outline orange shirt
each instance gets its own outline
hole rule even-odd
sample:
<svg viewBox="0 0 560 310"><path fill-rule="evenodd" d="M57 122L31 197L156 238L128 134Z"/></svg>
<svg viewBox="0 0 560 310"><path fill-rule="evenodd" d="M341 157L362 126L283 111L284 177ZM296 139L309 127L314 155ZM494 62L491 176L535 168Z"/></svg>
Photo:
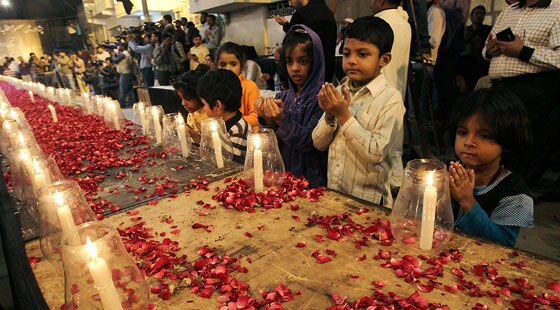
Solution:
<svg viewBox="0 0 560 310"><path fill-rule="evenodd" d="M251 80L245 79L241 74L238 76L241 82L242 90L242 96L240 112L242 113L243 117L252 127L254 131L258 128L258 117L254 110L254 104L256 99L260 96L260 92L255 82Z"/></svg>

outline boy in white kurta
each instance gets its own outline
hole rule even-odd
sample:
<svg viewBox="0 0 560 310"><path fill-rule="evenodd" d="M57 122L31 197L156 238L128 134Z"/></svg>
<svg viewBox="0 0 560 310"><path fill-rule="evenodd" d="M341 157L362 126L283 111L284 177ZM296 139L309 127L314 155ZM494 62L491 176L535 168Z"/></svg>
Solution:
<svg viewBox="0 0 560 310"><path fill-rule="evenodd" d="M336 90L332 84L326 83L318 95L318 103L325 112L313 132L313 141L316 148L320 150L329 149L328 168L328 187L377 204L382 204L387 207L392 207L393 200L389 177L391 173L402 174L402 166L392 166L391 155L402 150L403 120L405 110L401 95L395 88L389 85L380 71L391 59L390 53L393 41L393 33L389 25L379 17L363 17L358 19L348 28L343 53L343 68L348 77Z"/></svg>

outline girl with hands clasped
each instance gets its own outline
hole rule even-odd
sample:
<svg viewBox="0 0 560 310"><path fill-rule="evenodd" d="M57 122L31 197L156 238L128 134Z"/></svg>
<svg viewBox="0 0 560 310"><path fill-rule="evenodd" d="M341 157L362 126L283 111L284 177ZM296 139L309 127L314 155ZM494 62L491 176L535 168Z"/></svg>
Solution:
<svg viewBox="0 0 560 310"><path fill-rule="evenodd" d="M298 176L306 176L311 186L322 186L327 184L327 152L318 150L313 146L312 133L323 113L317 102L317 95L323 82L324 70L324 57L320 39L312 30L302 25L294 25L284 38L280 55L280 64L289 77L289 89L278 93L275 98L258 98L254 105L261 126L274 128L278 140L281 154L287 170Z"/></svg>
<svg viewBox="0 0 560 310"><path fill-rule="evenodd" d="M533 227L533 201L529 194L529 189L521 177L507 168L512 162L514 156L519 154L527 145L530 139L528 119L522 103L514 94L501 89L483 89L469 94L463 98L455 115L456 132L455 139L455 152L461 162L451 162L449 167L451 192L456 216L455 227L465 233L485 238L489 240L511 246L515 245L521 227Z"/></svg>

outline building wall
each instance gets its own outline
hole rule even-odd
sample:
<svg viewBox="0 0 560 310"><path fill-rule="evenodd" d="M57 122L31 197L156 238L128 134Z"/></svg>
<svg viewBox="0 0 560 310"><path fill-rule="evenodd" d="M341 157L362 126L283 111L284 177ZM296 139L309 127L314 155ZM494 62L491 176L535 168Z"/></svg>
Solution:
<svg viewBox="0 0 560 310"><path fill-rule="evenodd" d="M46 25L32 20L0 20L0 55L5 56L10 56L16 58L19 56L23 56L27 60L31 51L39 55L43 54L43 50L41 42L41 36L48 36L48 33L44 32L42 34L37 31L40 25L45 32Z"/></svg>
<svg viewBox="0 0 560 310"><path fill-rule="evenodd" d="M229 13L229 23L226 17L226 25L225 34L222 42L232 41L241 45L255 46L258 54L265 54L265 46L268 46L268 42L266 25L267 13L267 7L264 5L258 5L256 6L239 10Z"/></svg>

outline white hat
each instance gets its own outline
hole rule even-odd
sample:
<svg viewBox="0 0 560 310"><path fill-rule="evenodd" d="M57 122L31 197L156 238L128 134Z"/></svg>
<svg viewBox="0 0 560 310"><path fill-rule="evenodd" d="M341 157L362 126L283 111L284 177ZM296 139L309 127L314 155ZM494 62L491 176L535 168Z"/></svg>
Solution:
<svg viewBox="0 0 560 310"><path fill-rule="evenodd" d="M346 18L342 21L349 23L353 23L355 21L351 18Z"/></svg>

